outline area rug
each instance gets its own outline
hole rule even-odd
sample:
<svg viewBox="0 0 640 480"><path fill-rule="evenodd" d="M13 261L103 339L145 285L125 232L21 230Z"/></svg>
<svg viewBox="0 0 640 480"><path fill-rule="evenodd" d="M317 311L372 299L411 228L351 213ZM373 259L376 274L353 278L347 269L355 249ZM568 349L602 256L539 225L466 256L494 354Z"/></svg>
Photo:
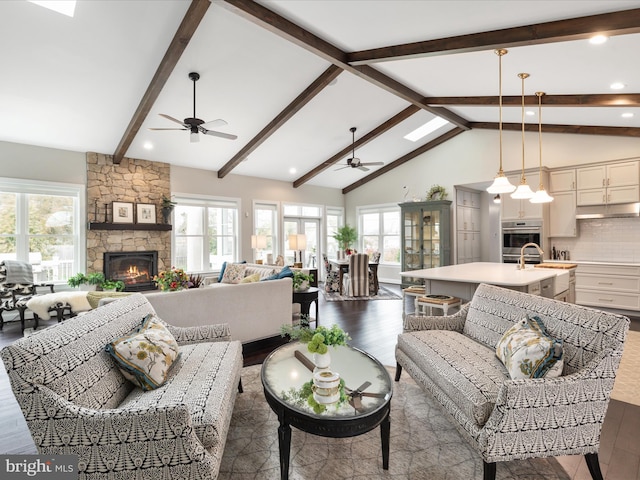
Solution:
<svg viewBox="0 0 640 480"><path fill-rule="evenodd" d="M345 295L340 295L339 292L327 292L321 287L321 292L323 293L325 300L330 302L339 301L347 301L370 300L397 300L403 298L398 295L384 287L380 286L377 295L367 296L354 297Z"/></svg>
<svg viewBox="0 0 640 480"><path fill-rule="evenodd" d="M386 472L382 466L379 428L358 437L337 439L314 436L292 428L291 454L289 478L293 480L337 479L356 480L397 479L410 480L470 480L483 478L483 466L480 456L474 452L443 414L441 408L404 372L401 381L394 384L391 413L390 465ZM220 480L271 480L280 478L277 430L279 424L276 416L265 401L259 374L261 365L243 368L242 375L244 393L238 393L219 475ZM526 479L567 480L571 478L553 457L498 463L497 480Z"/></svg>

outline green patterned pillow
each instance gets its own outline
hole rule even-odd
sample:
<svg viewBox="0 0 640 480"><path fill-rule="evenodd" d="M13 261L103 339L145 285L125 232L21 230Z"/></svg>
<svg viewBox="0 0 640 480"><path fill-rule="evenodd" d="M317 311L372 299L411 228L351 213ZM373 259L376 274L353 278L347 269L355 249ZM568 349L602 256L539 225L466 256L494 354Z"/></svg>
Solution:
<svg viewBox="0 0 640 480"><path fill-rule="evenodd" d="M140 328L131 334L116 339L106 346L106 350L112 355L124 376L133 383L144 390L152 390L161 386L166 380L170 369L179 356L179 347L174 337L154 314L149 314L144 319Z"/></svg>
<svg viewBox="0 0 640 480"><path fill-rule="evenodd" d="M561 376L563 367L563 347L562 340L556 339L548 335L542 321L537 317L527 317L515 324L507 330L496 346L496 354L508 370L511 379L554 377Z"/></svg>

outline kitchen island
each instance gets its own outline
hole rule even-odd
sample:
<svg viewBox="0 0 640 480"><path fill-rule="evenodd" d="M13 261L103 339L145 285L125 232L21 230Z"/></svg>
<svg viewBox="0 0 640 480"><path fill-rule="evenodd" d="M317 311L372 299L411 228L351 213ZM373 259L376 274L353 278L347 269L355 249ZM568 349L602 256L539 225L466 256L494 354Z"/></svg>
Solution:
<svg viewBox="0 0 640 480"><path fill-rule="evenodd" d="M479 284L485 283L519 291L553 298L556 293L556 276L566 274L563 270L556 270L549 268L536 268L528 264L525 270L519 270L516 264L509 264L486 262L476 262L419 270L400 272L401 276L416 278L424 280L426 294L435 294L455 296L460 298L465 302L470 300Z"/></svg>

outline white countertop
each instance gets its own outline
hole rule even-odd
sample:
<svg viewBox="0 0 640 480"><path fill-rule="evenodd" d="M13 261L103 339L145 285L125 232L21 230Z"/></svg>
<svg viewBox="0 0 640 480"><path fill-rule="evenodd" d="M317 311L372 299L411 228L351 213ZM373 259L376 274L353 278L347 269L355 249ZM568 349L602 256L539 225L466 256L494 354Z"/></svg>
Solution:
<svg viewBox="0 0 640 480"><path fill-rule="evenodd" d="M597 265L601 265L624 266L640 266L640 263L632 262L618 262L598 261L568 260L570 261L558 260L544 260L544 263L565 263L574 264Z"/></svg>
<svg viewBox="0 0 640 480"><path fill-rule="evenodd" d="M554 277L564 271L555 269L535 268L529 264L525 270L517 270L517 264L509 264L486 262L476 262L428 269L400 272L401 276L413 277L428 280L434 280L475 284L486 283L499 286L509 286L522 287Z"/></svg>

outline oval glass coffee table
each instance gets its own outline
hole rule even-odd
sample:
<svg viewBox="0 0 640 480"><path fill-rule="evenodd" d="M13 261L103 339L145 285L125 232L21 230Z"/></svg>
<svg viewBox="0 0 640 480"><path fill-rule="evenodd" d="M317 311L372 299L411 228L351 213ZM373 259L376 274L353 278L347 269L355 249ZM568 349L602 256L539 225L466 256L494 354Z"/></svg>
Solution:
<svg viewBox="0 0 640 480"><path fill-rule="evenodd" d="M288 480L291 439L291 426L308 433L326 437L339 438L357 436L368 432L380 426L383 468L388 469L389 459L390 415L390 403L392 395L392 381L385 367L377 360L365 352L349 346L329 347L331 358L331 370L338 373L343 380L342 399L336 403L319 406L317 402L308 400L311 389L309 382L313 380L313 356L307 349L306 344L292 342L276 349L262 363L261 378L267 402L278 416L279 422L278 434L280 457L281 479Z"/></svg>

